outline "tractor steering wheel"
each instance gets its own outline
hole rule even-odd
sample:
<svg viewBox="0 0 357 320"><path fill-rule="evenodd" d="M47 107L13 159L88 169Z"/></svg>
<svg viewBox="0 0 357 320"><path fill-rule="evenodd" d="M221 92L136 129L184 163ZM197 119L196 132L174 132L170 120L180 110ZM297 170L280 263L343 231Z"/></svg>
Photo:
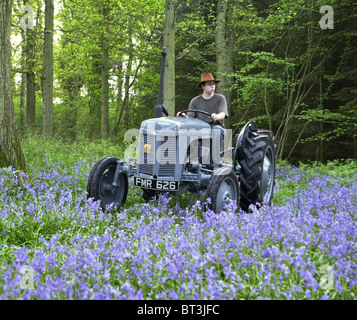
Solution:
<svg viewBox="0 0 357 320"><path fill-rule="evenodd" d="M211 114L205 111L201 110L194 109L190 109L188 110L184 110L180 112L179 111L179 115L180 117L182 113L187 112L194 112L195 114L197 113L201 113L209 116L210 118ZM214 121L211 118L210 121L207 122L211 123Z"/></svg>

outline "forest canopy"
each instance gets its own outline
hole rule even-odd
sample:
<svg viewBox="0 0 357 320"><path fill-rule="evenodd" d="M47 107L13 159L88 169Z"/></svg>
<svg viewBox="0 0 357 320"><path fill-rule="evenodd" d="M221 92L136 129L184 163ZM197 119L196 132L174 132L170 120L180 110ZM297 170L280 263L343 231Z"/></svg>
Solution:
<svg viewBox="0 0 357 320"><path fill-rule="evenodd" d="M127 130L139 127L142 121L153 116L159 85L162 46L169 46L172 61L168 60L170 73L165 74L166 92L163 103L169 105L170 117L180 110L187 109L190 100L201 92L195 87L202 73L211 72L222 81L216 89L227 97L230 116L227 124L236 134L248 120L255 120L259 127L272 130L276 137L278 158L296 161L316 160L321 161L357 157L357 10L354 1L286 0L187 0L124 0L14 0L12 11L12 83L14 106L19 130L22 135L37 134L73 141L78 139L105 140L110 139L120 144Z"/></svg>

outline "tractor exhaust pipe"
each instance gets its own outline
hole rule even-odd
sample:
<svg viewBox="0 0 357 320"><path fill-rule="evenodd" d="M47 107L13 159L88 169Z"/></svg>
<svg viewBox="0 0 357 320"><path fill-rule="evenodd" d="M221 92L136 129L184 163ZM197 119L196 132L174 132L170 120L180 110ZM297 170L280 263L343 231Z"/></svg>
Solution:
<svg viewBox="0 0 357 320"><path fill-rule="evenodd" d="M165 49L166 51L166 47L163 47L162 50L162 62L161 66L160 83L159 89L158 100L157 104L155 107L155 109L154 118L158 118L162 116L163 110L165 110L162 105L162 101L163 85L165 68L166 54Z"/></svg>

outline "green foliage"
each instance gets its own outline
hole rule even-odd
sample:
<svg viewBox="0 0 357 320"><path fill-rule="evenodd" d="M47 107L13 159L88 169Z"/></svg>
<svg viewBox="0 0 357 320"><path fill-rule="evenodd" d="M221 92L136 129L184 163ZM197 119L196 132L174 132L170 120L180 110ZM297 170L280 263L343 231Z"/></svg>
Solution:
<svg viewBox="0 0 357 320"><path fill-rule="evenodd" d="M249 120L255 119L261 128L267 128L275 133L279 157L301 160L316 159L324 161L340 157L341 153L353 157L357 156L356 140L357 136L356 77L356 13L351 0L329 2L334 9L334 29L322 30L319 23L322 16L319 12L320 7L327 4L322 0L311 1L275 0L266 2L249 0L229 0L228 5L226 40L233 34L233 69L226 74L232 81L231 91L232 95L230 122L233 130ZM109 52L109 105L110 137L119 143L128 129L138 128L143 120L152 116L158 92L165 0L128 1L94 0L78 1L60 0L56 10L54 84L54 107L55 135L70 141L85 139L95 140L100 138L101 98L101 78L102 46L107 44ZM187 107L192 97L201 93L195 88L201 72L216 72L216 45L215 41L217 0L191 0L185 2L179 1L176 11L176 108L181 110ZM36 76L36 125L34 131L40 134L42 125L42 57L44 14L43 1L29 0L28 4L33 8L36 21L32 34L35 47L33 70ZM19 26L21 15L19 8L23 5L22 1L14 1L12 36L24 36L23 42L14 43L12 55L14 98L16 116L24 115L24 109L20 110L20 89L19 75L30 68L29 61L21 71L21 46L31 34L30 30L22 30ZM345 147L341 151L335 147L340 141Z"/></svg>
<svg viewBox="0 0 357 320"><path fill-rule="evenodd" d="M354 20L355 12L350 10L353 2L347 1L343 4L336 2L330 4L334 9L335 30L321 30L319 22L322 16L319 12L319 8L327 3L316 1L307 4L303 1L272 1L265 4L252 1L244 1L244 4L233 9L238 36L236 40L237 64L233 76L235 81L232 88L237 96L235 115L239 117L235 122L239 124L254 118L259 114L266 114L266 121L260 125L270 128L276 134L279 157L299 153L297 157L301 159L301 148L308 150L302 143L314 143L323 140L325 148L320 153L328 151L327 142L335 143L339 140L348 138L351 144L356 133L354 123L356 123L355 104L355 77L351 76L351 64L355 67L356 63L351 54L356 50L351 46L353 26L344 22ZM356 156L356 151L348 156Z"/></svg>
<svg viewBox="0 0 357 320"><path fill-rule="evenodd" d="M101 141L97 142L85 139L81 140L76 140L74 143L62 140L59 138L47 139L40 136L32 135L23 140L23 147L26 159L31 159L32 163L37 165L40 168L46 164L46 162L66 162L70 171L73 165L84 158L94 161L104 156L114 156L119 158L123 157L124 151L124 146L113 143L109 141Z"/></svg>
<svg viewBox="0 0 357 320"><path fill-rule="evenodd" d="M357 162L352 159L341 159L337 160L329 161L325 164L316 161L307 163L306 164L300 163L300 168L304 171L311 177L314 175L322 175L336 177L348 181L356 177L357 167Z"/></svg>
<svg viewBox="0 0 357 320"><path fill-rule="evenodd" d="M300 116L299 114L296 118L300 120L304 120L310 123L314 122L318 122L330 124L334 125L331 130L320 133L304 139L299 140L303 143L311 141L329 141L338 139L340 137L348 135L354 137L357 135L354 132L353 128L356 128L356 122L357 118L354 116L349 116L344 114L342 110L347 109L344 107L340 107L341 112L332 112L327 109L314 109L302 110ZM353 112L353 110L348 110L349 114Z"/></svg>

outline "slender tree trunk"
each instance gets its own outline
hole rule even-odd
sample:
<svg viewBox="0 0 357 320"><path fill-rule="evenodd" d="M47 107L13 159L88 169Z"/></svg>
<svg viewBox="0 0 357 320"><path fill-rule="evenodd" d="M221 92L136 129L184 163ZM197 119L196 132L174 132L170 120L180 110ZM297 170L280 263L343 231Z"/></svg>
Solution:
<svg viewBox="0 0 357 320"><path fill-rule="evenodd" d="M89 84L89 93L90 97L89 101L90 117L90 123L91 129L90 134L90 138L94 140L101 139L101 53L99 52L97 53L93 53L92 58L92 69L93 77Z"/></svg>
<svg viewBox="0 0 357 320"><path fill-rule="evenodd" d="M115 120L117 120L120 111L123 103L123 96L122 92L123 88L123 76L124 72L123 67L123 63L118 63L114 68L114 72L117 78L117 86L116 105L116 109ZM117 129L116 128L115 126L113 132Z"/></svg>
<svg viewBox="0 0 357 320"><path fill-rule="evenodd" d="M129 56L128 61L126 68L125 82L124 85L125 91L122 106L118 116L117 117L117 121L113 131L113 134L112 141L114 141L118 134L120 129L120 126L124 110L127 112L129 111L125 109L129 109L131 104L130 99L130 91L137 78L138 74L139 71L144 60L140 60L137 64L135 70L136 71L132 70L133 64L133 55L132 50L129 51L131 52ZM133 46L132 39L130 35L131 46L132 45ZM117 86L119 87L121 91L121 85ZM126 126L127 128L127 123Z"/></svg>
<svg viewBox="0 0 357 320"><path fill-rule="evenodd" d="M323 109L324 100L323 95L323 83L322 68L320 65L319 71L320 75L319 94L319 108L322 109ZM324 143L323 139L320 139L319 146L320 153L319 158L320 162L323 163L324 161ZM320 130L320 134L322 134L324 129L323 126L323 122L320 122L320 126L319 124Z"/></svg>
<svg viewBox="0 0 357 320"><path fill-rule="evenodd" d="M131 53L128 60L124 86L125 90L124 98L122 103L122 107L119 114L116 126L115 126L113 138L113 142L119 131L120 126L124 110L124 109L128 108L130 96L130 90L132 83L130 83L130 77L132 66L132 61L133 57Z"/></svg>
<svg viewBox="0 0 357 320"><path fill-rule="evenodd" d="M22 29L21 32L22 43L21 47L22 49L21 60L21 82L20 103L20 131L23 133L25 130L25 115L26 95L26 72L25 74L26 66L26 44L25 46L26 38L25 33Z"/></svg>
<svg viewBox="0 0 357 320"><path fill-rule="evenodd" d="M109 69L108 65L109 59L109 53L107 45L106 46L105 41L103 38L102 53L101 79L102 84L101 89L102 94L101 97L101 108L102 112L101 113L101 134L102 140L107 140L109 137L109 80Z"/></svg>
<svg viewBox="0 0 357 320"><path fill-rule="evenodd" d="M102 53L101 57L102 61L101 68L101 136L102 140L107 140L109 137L109 129L110 131L109 124L109 56L108 39L106 35L107 31L102 33L101 53ZM104 6L103 11L104 21L106 21L109 13L109 8Z"/></svg>
<svg viewBox="0 0 357 320"><path fill-rule="evenodd" d="M226 78L227 68L227 49L226 28L227 22L226 24L227 18L227 0L219 0L217 5L216 20L216 29L215 33L216 47L216 70L217 76L221 81L217 88L217 92L226 96L227 92L227 82Z"/></svg>
<svg viewBox="0 0 357 320"><path fill-rule="evenodd" d="M164 45L167 49L166 63L165 68L164 80L163 91L163 103L167 110L170 116L175 115L175 34L176 14L177 0L165 0L165 9L164 32L163 41Z"/></svg>
<svg viewBox="0 0 357 320"><path fill-rule="evenodd" d="M229 117L226 122L226 126L232 128L232 120L234 115L234 111L232 105L232 94L231 87L233 84L233 78L228 75L232 75L234 71L234 52L235 32L234 23L232 15L232 10L234 5L234 1L232 0L229 3L228 11L227 36L227 60L226 71L228 76L226 78L226 85L227 91L226 89L225 95L227 102Z"/></svg>
<svg viewBox="0 0 357 320"><path fill-rule="evenodd" d="M79 87L79 80L80 80L78 75L74 75L73 77L69 79L68 84L68 85L64 87L68 90L68 108L66 109L65 128L67 136L74 140L76 138L77 132L77 111L78 107Z"/></svg>
<svg viewBox="0 0 357 320"><path fill-rule="evenodd" d="M76 138L77 130L77 126L78 106L79 93L80 85L80 80L79 75L75 75L73 78L73 89L71 95L71 102L72 116L73 118L71 122L72 122L71 129L73 133L72 135L74 140Z"/></svg>
<svg viewBox="0 0 357 320"><path fill-rule="evenodd" d="M117 88L118 92L117 95L117 99L116 97L118 108L122 103L122 96L123 78L123 63L121 63L116 67L117 73L116 71L117 81Z"/></svg>
<svg viewBox="0 0 357 320"><path fill-rule="evenodd" d="M45 0L45 23L44 38L43 61L43 79L42 83L43 97L43 136L51 137L53 133L53 42L54 20L54 9L53 0Z"/></svg>
<svg viewBox="0 0 357 320"><path fill-rule="evenodd" d="M25 160L16 126L14 109L12 97L11 74L11 45L10 40L12 9L12 0L2 0L0 3L0 80L1 78L0 87L0 167L7 167L11 165L19 170L26 171L26 167Z"/></svg>
<svg viewBox="0 0 357 320"><path fill-rule="evenodd" d="M353 136L353 155L356 160L357 160L357 128L355 125L352 130ZM357 103L357 77L355 76L353 84L354 84L354 101L356 101ZM355 54L353 60L353 70L356 70L357 68L357 53L355 50ZM356 30L357 23L355 19L354 23L354 30Z"/></svg>
<svg viewBox="0 0 357 320"><path fill-rule="evenodd" d="M36 89L35 74L33 70L35 66L34 59L34 31L27 28L27 32L26 59L26 65L27 69L26 76L26 82L27 86L26 91L26 121L27 129L31 131L34 129L35 124L36 102Z"/></svg>
<svg viewBox="0 0 357 320"><path fill-rule="evenodd" d="M36 39L35 36L35 32L32 28L27 28L26 31L26 86L27 84L26 91L26 122L27 130L33 131L35 126L36 102L36 88L35 71L34 73L35 65L35 43ZM28 4L29 2L28 0L24 0L24 4Z"/></svg>

